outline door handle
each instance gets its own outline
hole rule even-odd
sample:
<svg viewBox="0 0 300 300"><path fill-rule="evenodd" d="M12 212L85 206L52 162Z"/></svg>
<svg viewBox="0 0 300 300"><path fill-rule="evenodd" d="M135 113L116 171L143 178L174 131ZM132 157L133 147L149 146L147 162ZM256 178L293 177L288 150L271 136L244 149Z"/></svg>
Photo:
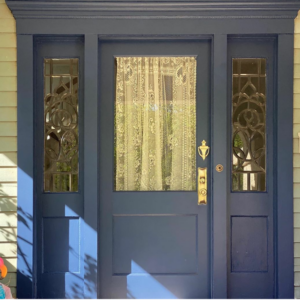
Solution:
<svg viewBox="0 0 300 300"><path fill-rule="evenodd" d="M200 168L199 166L198 171L198 205L204 204L205 206L207 203L207 168Z"/></svg>

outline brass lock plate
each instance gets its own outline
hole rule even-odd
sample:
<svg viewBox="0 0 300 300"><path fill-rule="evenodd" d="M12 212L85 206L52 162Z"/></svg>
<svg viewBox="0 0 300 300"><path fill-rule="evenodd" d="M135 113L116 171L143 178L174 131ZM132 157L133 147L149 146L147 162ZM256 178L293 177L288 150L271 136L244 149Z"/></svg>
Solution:
<svg viewBox="0 0 300 300"><path fill-rule="evenodd" d="M216 166L216 171L218 172L222 172L223 170L223 165L219 164Z"/></svg>
<svg viewBox="0 0 300 300"><path fill-rule="evenodd" d="M198 171L198 205L207 204L207 168L200 168L199 166Z"/></svg>

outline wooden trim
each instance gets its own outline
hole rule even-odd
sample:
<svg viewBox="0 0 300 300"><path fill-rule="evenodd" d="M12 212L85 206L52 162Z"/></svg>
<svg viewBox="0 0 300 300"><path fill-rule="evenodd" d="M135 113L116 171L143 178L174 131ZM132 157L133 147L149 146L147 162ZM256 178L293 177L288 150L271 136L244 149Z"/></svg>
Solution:
<svg viewBox="0 0 300 300"><path fill-rule="evenodd" d="M151 16L167 18L174 17L176 18L185 16L197 18L290 18L294 19L300 7L299 1L258 1L247 2L243 1L227 1L217 2L209 1L193 2L189 1L181 2L175 1L159 2L145 1L141 2L133 1L125 1L97 2L75 1L71 2L63 1L58 2L46 1L18 1L8 0L6 2L16 19L22 18L100 18L104 16L108 18L114 18L117 16L132 16L139 18L146 16L151 17Z"/></svg>
<svg viewBox="0 0 300 300"><path fill-rule="evenodd" d="M213 234L212 243L212 298L227 298L227 223L228 183L227 148L228 150L227 125L227 103L226 99L227 89L227 35L215 35L213 41L213 94L212 124L213 128L212 133L212 157L213 188L212 221L212 236ZM225 170L219 174L215 169L216 164L222 164Z"/></svg>
<svg viewBox="0 0 300 300"><path fill-rule="evenodd" d="M274 117L275 126L277 127L277 157L274 161L275 170L274 175L277 174L277 184L275 184L277 197L277 220L274 221L277 223L277 270L277 298L294 298L294 271L293 267L294 263L293 226L293 157L292 153L293 143L293 121L293 54L294 37L292 33L289 35L278 35L278 45L277 64L278 68L277 79L277 121Z"/></svg>

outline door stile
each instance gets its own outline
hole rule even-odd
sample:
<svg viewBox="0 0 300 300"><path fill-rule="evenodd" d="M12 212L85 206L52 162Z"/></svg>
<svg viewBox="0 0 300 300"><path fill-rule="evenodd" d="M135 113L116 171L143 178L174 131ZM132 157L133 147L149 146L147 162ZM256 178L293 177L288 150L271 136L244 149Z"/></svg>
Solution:
<svg viewBox="0 0 300 300"><path fill-rule="evenodd" d="M84 255L83 259L84 263L84 298L97 298L97 266L98 232L98 183L98 122L97 111L98 103L97 99L98 87L97 83L98 69L98 35L94 34L86 34L84 41L84 128L84 213Z"/></svg>
<svg viewBox="0 0 300 300"><path fill-rule="evenodd" d="M291 33L290 35L278 35L278 52L277 57L278 63L277 86L277 120L275 119L277 126L277 161L274 162L278 169L274 173L277 190L275 194L277 193L277 251L275 251L277 258L277 291L276 298L294 298L294 274L293 269L294 259L293 236L293 159L292 151L293 147L293 123L292 125L293 117L293 49L294 37Z"/></svg>
<svg viewBox="0 0 300 300"><path fill-rule="evenodd" d="M229 145L227 144L228 140L227 128L228 130L227 98L227 35L221 35L215 34L213 41L213 73L212 124L212 198L212 255L212 283L211 292L212 298L227 298L227 219L228 171L227 165L228 157L227 152ZM216 167L220 163L223 167L223 172L217 172Z"/></svg>

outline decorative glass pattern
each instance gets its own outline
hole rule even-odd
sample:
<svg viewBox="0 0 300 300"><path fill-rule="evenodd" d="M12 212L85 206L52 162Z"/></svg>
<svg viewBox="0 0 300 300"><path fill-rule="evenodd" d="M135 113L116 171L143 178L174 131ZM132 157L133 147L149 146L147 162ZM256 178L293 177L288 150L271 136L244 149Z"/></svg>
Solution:
<svg viewBox="0 0 300 300"><path fill-rule="evenodd" d="M258 58L240 58L238 59L233 59L232 92L232 186L233 191L266 191L266 59Z"/></svg>
<svg viewBox="0 0 300 300"><path fill-rule="evenodd" d="M44 192L78 192L78 127L78 59L45 59L44 62Z"/></svg>
<svg viewBox="0 0 300 300"><path fill-rule="evenodd" d="M195 93L196 83L196 59L192 57L119 57L115 59L117 64L116 81L115 126L115 191L139 191L196 190L196 97Z"/></svg>

